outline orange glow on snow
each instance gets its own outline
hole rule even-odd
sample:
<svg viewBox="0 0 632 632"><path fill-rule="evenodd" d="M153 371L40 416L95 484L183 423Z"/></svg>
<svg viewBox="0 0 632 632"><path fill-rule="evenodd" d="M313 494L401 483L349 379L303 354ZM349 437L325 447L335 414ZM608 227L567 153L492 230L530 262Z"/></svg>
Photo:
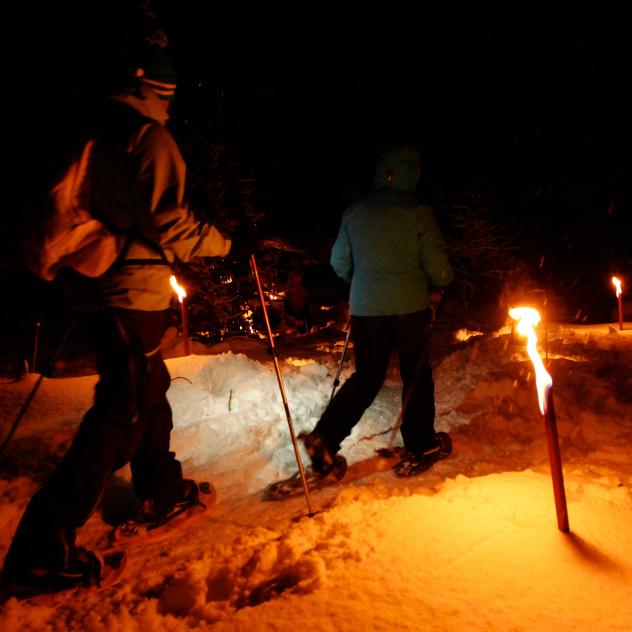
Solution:
<svg viewBox="0 0 632 632"><path fill-rule="evenodd" d="M612 276L612 283L615 287L616 289L616 296L619 297L622 295L622 284L620 278L619 280L616 276Z"/></svg>
<svg viewBox="0 0 632 632"><path fill-rule="evenodd" d="M184 288L180 286L175 276L171 274L170 279L170 283L173 289L177 295L181 304L186 296L186 292Z"/></svg>
<svg viewBox="0 0 632 632"><path fill-rule="evenodd" d="M535 327L540 321L540 315L538 311L529 307L517 307L509 310L509 315L517 322L516 331L527 338L527 352L533 364L536 375L536 384L541 415L545 415L547 408L547 394L553 383L550 375L546 370L537 349L537 336L535 331Z"/></svg>

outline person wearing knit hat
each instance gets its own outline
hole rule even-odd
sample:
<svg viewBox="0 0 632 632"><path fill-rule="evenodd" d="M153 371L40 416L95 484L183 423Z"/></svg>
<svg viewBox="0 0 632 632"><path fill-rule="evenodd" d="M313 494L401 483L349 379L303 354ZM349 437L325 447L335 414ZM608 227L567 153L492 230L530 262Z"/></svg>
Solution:
<svg viewBox="0 0 632 632"><path fill-rule="evenodd" d="M174 98L177 84L177 79L173 62L167 53L162 49L156 49L145 55L143 62L140 67L136 69L135 76L138 77L143 84L148 87L161 99L170 101Z"/></svg>
<svg viewBox="0 0 632 632"><path fill-rule="evenodd" d="M127 62L123 63L122 77L124 81L122 86L116 86L112 98L130 106L142 115L164 124L169 117L169 110L176 93L177 79L173 61L164 48L152 47L138 55L131 66Z"/></svg>
<svg viewBox="0 0 632 632"><path fill-rule="evenodd" d="M233 243L214 226L197 220L184 200L186 165L176 143L165 124L177 84L172 62L163 50L150 51L136 68L134 85L100 101L88 130L64 176L54 183L52 197L57 217L87 216L102 229L92 236L91 247L73 253L73 258L56 262L51 275L63 288L66 306L82 324L94 349L99 376L93 406L85 415L69 449L46 483L31 499L19 523L3 565L3 584L45 591L99 583L103 579L104 565L99 555L75 545L75 533L95 511L114 471L130 463L132 484L141 508L133 525L161 525L196 503L204 486L183 478L181 465L170 448L172 413L166 394L171 382L160 348L172 296L170 283L171 265L176 258L183 263L195 257L226 257ZM116 237L118 255L111 267L96 268L93 255L103 242L103 232Z"/></svg>

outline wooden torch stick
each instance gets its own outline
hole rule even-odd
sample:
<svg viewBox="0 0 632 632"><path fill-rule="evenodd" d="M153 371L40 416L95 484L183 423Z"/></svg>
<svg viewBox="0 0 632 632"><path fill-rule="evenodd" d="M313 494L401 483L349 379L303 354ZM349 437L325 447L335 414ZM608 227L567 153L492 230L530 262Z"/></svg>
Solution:
<svg viewBox="0 0 632 632"><path fill-rule="evenodd" d="M182 333L184 345L184 355L186 356L190 355L190 343L189 334L188 315L186 307L186 298L181 298L181 311Z"/></svg>
<svg viewBox="0 0 632 632"><path fill-rule="evenodd" d="M556 510L558 528L563 532L567 533L570 531L566 499L557 427L552 391L551 387L547 393L546 408L544 419L547 443L551 472Z"/></svg>

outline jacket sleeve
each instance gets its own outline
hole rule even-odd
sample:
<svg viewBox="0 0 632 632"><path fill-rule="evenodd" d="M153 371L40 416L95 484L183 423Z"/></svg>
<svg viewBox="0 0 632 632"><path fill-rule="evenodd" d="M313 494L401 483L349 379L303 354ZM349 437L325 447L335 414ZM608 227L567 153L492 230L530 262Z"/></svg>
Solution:
<svg viewBox="0 0 632 632"><path fill-rule="evenodd" d="M348 283L351 282L354 267L350 241L344 220L340 228L336 239L332 248L330 263L338 276Z"/></svg>
<svg viewBox="0 0 632 632"><path fill-rule="evenodd" d="M436 287L444 287L450 284L453 279L454 274L447 255L443 238L433 212L429 207L421 206L419 210L418 221L418 236L420 264L428 276L432 285Z"/></svg>
<svg viewBox="0 0 632 632"><path fill-rule="evenodd" d="M143 128L132 151L138 161L137 177L134 189L136 197L134 204L140 229L156 239L163 249L171 252L179 259L186 262L197 256L226 256L231 249L231 241L223 236L213 225L198 221L183 202L186 167L175 141L169 131L160 124L153 123Z"/></svg>

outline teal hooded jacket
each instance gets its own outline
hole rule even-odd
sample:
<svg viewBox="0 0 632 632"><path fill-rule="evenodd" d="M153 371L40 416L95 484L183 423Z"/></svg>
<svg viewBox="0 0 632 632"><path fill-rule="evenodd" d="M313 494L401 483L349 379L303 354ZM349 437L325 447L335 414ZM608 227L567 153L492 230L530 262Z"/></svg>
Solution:
<svg viewBox="0 0 632 632"><path fill-rule="evenodd" d="M332 250L330 262L336 274L350 284L350 314L356 316L374 316L406 314L429 308L430 287L444 288L453 280L453 273L444 246L444 242L432 209L419 201L414 194L420 173L419 155L416 149L409 147L396 147L384 153L377 165L374 192L351 206L344 212L341 225Z"/></svg>

